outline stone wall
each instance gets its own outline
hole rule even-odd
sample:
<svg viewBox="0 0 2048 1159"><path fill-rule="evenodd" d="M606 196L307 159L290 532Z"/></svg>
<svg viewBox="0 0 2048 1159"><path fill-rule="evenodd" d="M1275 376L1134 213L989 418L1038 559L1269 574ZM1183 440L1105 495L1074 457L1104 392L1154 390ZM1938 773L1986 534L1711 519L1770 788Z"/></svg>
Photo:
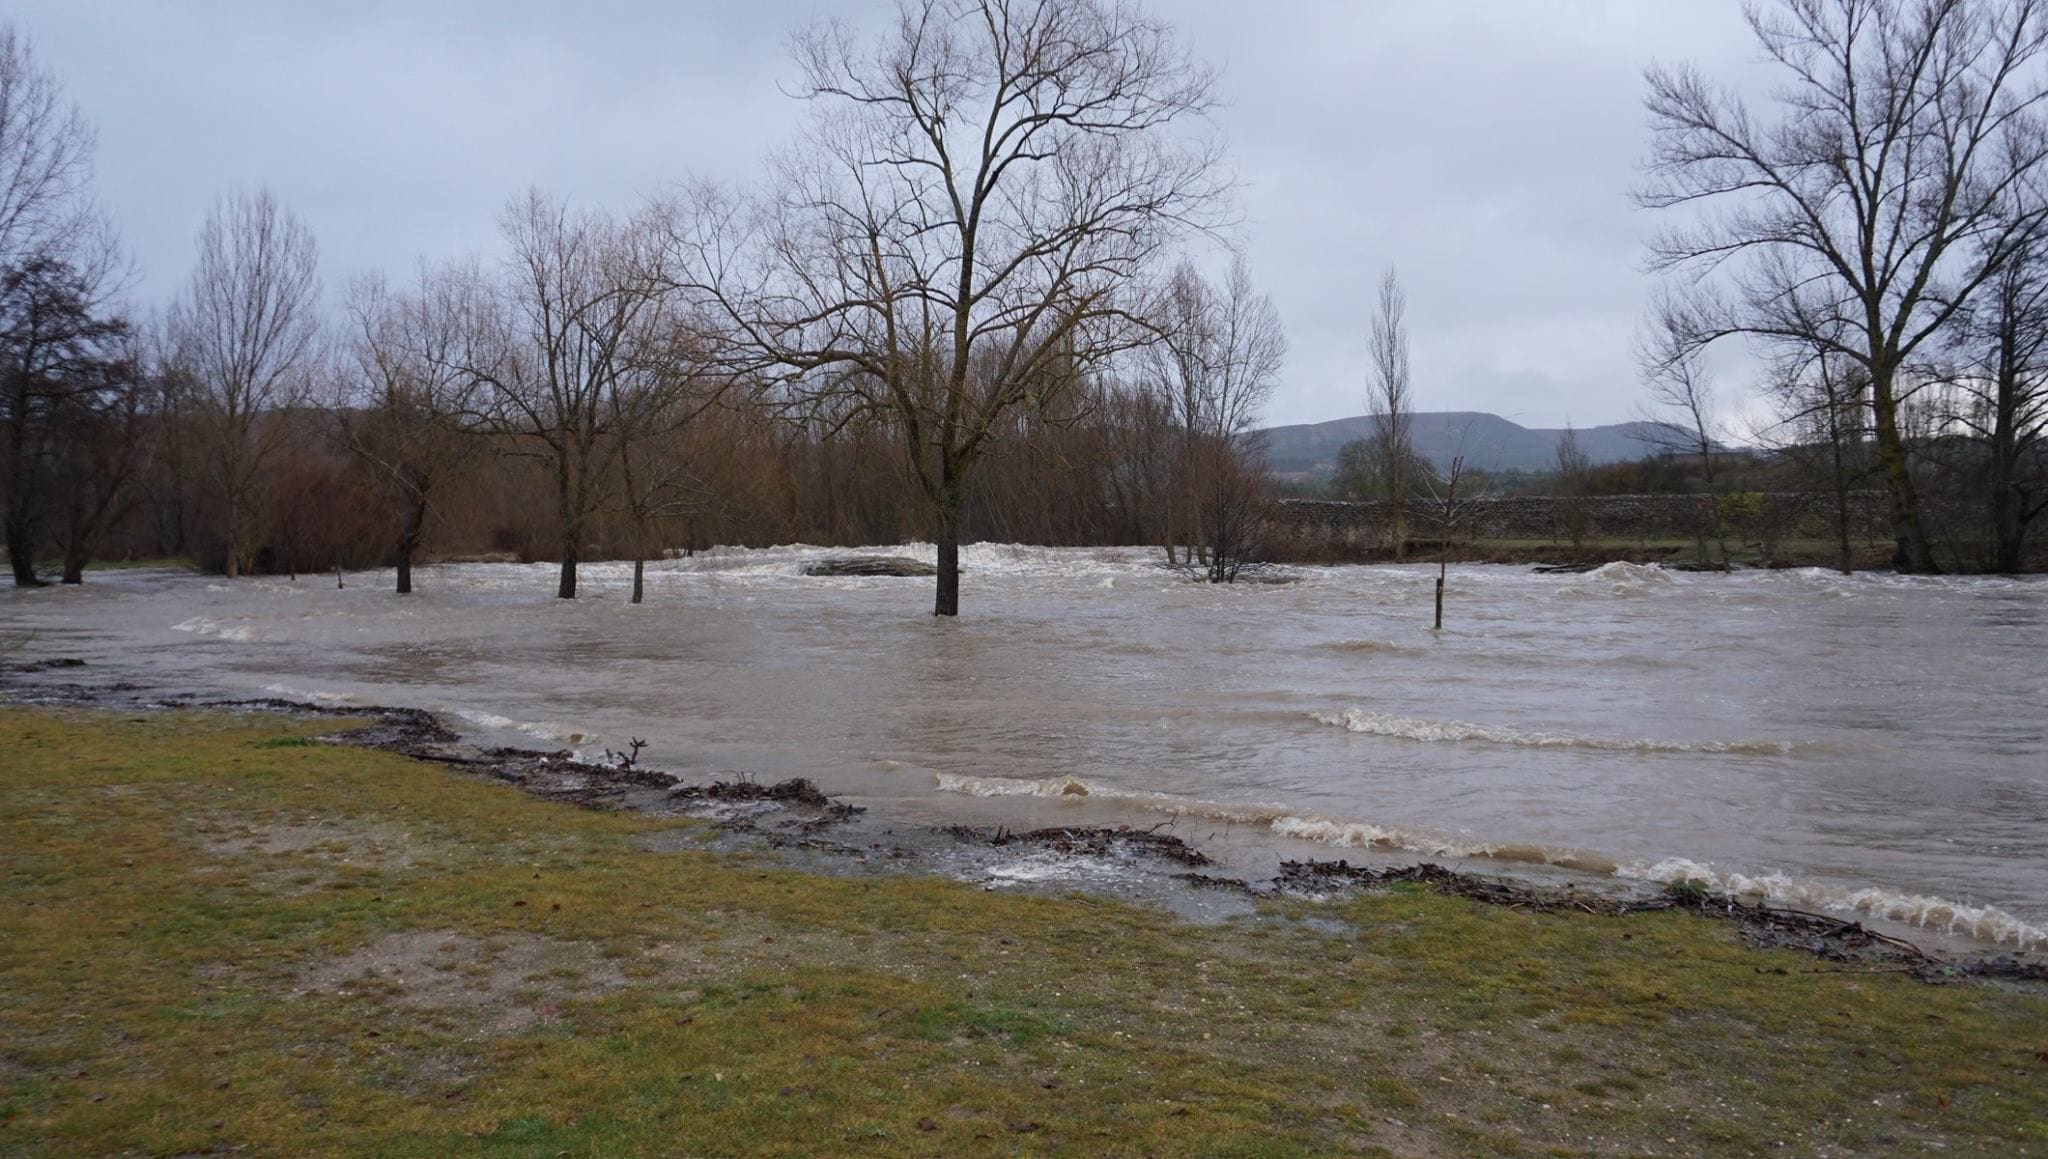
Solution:
<svg viewBox="0 0 2048 1159"><path fill-rule="evenodd" d="M1643 540L1690 538L1709 526L1707 497L1692 495L1611 495L1580 498L1588 539ZM1786 538L1832 538L1834 531L1835 498L1827 493L1737 493L1718 500L1731 541L1770 544ZM1368 550L1384 541L1389 505L1383 501L1349 502L1311 500L1281 500L1274 529L1309 551L1344 552ZM1460 504L1460 521L1454 532L1456 539L1569 540L1571 501L1547 496L1481 498ZM1857 542L1880 542L1889 538L1889 508L1883 491L1861 491L1850 494L1851 536ZM1406 506L1410 538L1430 538L1439 534L1440 507L1431 500L1410 500Z"/></svg>

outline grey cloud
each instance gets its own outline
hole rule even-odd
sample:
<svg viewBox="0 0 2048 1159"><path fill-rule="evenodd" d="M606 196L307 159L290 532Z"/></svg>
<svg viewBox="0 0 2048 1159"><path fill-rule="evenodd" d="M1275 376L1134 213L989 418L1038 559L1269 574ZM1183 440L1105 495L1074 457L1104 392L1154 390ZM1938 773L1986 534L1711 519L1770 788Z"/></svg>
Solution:
<svg viewBox="0 0 2048 1159"><path fill-rule="evenodd" d="M1489 409L1540 425L1626 420L1637 398L1629 341L1648 282L1637 268L1649 222L1627 199L1644 146L1640 70L1653 60L1698 59L1715 72L1738 76L1751 53L1734 6L1596 0L1249 4L1219 0L1158 5L1221 72L1226 107L1217 115L1243 179L1246 253L1286 319L1294 353L1270 418L1310 422L1363 409L1362 318L1379 267L1397 263L1409 289L1418 395L1425 409ZM616 206L692 173L741 179L793 130L801 109L777 89L788 80L787 35L825 6L605 0L569 5L539 0L310 5L19 0L12 12L101 130L101 189L144 273L138 296L159 303L183 280L194 228L221 189L266 182L315 226L330 287L365 269L407 270L415 259L489 250L500 205L531 183L579 200ZM828 10L872 25L888 6L864 2Z"/></svg>

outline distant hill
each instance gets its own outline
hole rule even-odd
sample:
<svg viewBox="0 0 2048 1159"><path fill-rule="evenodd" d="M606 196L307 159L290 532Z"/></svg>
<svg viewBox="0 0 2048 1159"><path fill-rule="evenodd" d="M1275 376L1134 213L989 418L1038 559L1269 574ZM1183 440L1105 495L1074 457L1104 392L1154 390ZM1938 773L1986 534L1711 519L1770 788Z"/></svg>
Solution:
<svg viewBox="0 0 2048 1159"><path fill-rule="evenodd" d="M1563 429L1526 428L1494 414L1479 412L1419 412L1413 417L1412 436L1416 451L1443 470L1455 455L1463 454L1468 466L1487 471L1549 471L1554 465L1555 447ZM1265 430L1268 467L1279 478L1324 479L1334 475L1339 450L1347 443L1369 436L1375 420L1369 415L1324 422L1273 427ZM1578 444L1592 465L1638 459L1659 449L1659 423L1633 422L1577 429Z"/></svg>

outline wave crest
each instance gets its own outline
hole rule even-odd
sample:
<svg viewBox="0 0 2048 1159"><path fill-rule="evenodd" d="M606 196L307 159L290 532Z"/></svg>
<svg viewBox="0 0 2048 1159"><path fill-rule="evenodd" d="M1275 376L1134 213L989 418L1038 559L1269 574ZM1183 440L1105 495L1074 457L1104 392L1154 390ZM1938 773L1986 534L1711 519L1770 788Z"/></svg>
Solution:
<svg viewBox="0 0 2048 1159"><path fill-rule="evenodd" d="M566 741L573 745L596 739L596 734L555 722L521 722L498 714L468 709L455 709L452 715L481 727L504 731L517 731L541 740Z"/></svg>
<svg viewBox="0 0 2048 1159"><path fill-rule="evenodd" d="M1718 874L1705 864L1681 858L1623 864L1590 852L1519 843L1490 843L1363 821L1301 814L1279 806L1234 805L1117 789L1069 776L1032 779L938 773L939 789L976 796L1090 797L1136 803L1168 813L1267 828L1276 836L1342 848L1430 857L1484 860L1514 865L1557 867L1625 880L1669 884L1689 882L1729 896L1830 912L1854 918L1871 918L2022 949L2048 943L2048 932L1994 907L1975 906L1926 895L1868 887L1845 887L1795 878L1779 871L1760 875Z"/></svg>
<svg viewBox="0 0 2048 1159"><path fill-rule="evenodd" d="M1843 887L1796 879L1779 871L1752 877L1738 872L1717 873L1708 865L1682 858L1668 858L1649 865L1635 864L1616 868L1615 877L1669 885L1687 883L1731 897L1821 910L1841 915L1874 918L2023 949L2048 942L2048 931L1994 907L1969 905L1937 897L1871 887Z"/></svg>
<svg viewBox="0 0 2048 1159"><path fill-rule="evenodd" d="M1449 720L1441 721L1347 709L1340 712L1312 713L1311 717L1321 723L1356 733L1428 742L1480 742L1528 748L1575 748L1652 753L1737 753L1759 755L1781 755L1794 748L1789 742L1736 740L1674 741L1645 738L1622 738L1587 736Z"/></svg>
<svg viewBox="0 0 2048 1159"><path fill-rule="evenodd" d="M1627 597L1644 595L1673 586L1678 581L1672 572L1656 564L1638 564L1625 561L1613 561L1575 577L1557 591L1563 596L1610 596Z"/></svg>

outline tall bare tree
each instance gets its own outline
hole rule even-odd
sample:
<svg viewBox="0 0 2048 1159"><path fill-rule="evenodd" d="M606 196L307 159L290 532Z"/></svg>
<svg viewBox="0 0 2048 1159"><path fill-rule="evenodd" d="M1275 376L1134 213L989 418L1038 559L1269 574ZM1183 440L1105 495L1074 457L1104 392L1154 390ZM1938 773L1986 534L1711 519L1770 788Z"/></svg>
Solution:
<svg viewBox="0 0 2048 1159"><path fill-rule="evenodd" d="M1700 563L1707 563L1707 540L1710 535L1718 546L1721 566L1728 566L1729 556L1725 526L1720 507L1723 434L1714 382L1704 351L1690 341L1691 334L1679 324L1669 324L1652 330L1639 344L1638 356L1651 405L1641 415L1653 433L1647 438L1664 452L1693 459L1698 464L1704 488L1696 536Z"/></svg>
<svg viewBox="0 0 2048 1159"><path fill-rule="evenodd" d="M91 196L92 165L95 137L79 109L65 98L57 78L38 64L31 43L9 22L0 22L0 265L15 267L32 258L61 259L104 230Z"/></svg>
<svg viewBox="0 0 2048 1159"><path fill-rule="evenodd" d="M1891 497L1898 567L1926 572L1936 567L1901 429L1900 407L1911 390L1910 364L2041 227L2048 202L2039 195L2048 138L2043 126L2044 5L2038 0L1781 0L1745 9L1754 37L1782 79L1774 113L1762 115L1688 66L1650 69L1648 104L1654 135L1649 181L1637 198L1651 208L1689 211L1689 222L1666 231L1652 246L1653 267L1700 276L1728 271L1719 286L1701 283L1684 315L1693 345L1741 334L1764 344L1823 345L1858 364L1868 380L1876 455Z"/></svg>
<svg viewBox="0 0 2048 1159"><path fill-rule="evenodd" d="M1177 420L1179 444L1168 501L1167 552L1169 563L1176 562L1176 545L1189 549L1184 564L1200 564L1211 583L1233 580L1244 563L1262 482L1262 446L1255 427L1278 378L1286 354L1286 335L1269 297L1255 289L1245 261L1235 258L1221 286L1212 286L1191 263L1179 265L1167 284L1152 319L1160 334L1144 360L1146 375Z"/></svg>
<svg viewBox="0 0 2048 1159"><path fill-rule="evenodd" d="M0 23L0 319L0 512L15 584L38 584L34 563L45 512L61 495L51 494L52 459L58 449L60 415L80 404L91 410L105 387L106 343L125 329L108 302L118 287L118 258L113 239L91 198L93 133L52 74L37 64L31 45L10 23Z"/></svg>
<svg viewBox="0 0 2048 1159"><path fill-rule="evenodd" d="M0 430L6 438L0 452L5 495L5 529L10 564L17 587L39 584L34 564L46 516L68 503L61 468L77 461L80 448L67 445L94 426L89 417L115 405L134 383L121 369L128 324L105 309L105 271L80 268L61 258L36 256L0 271Z"/></svg>
<svg viewBox="0 0 2048 1159"><path fill-rule="evenodd" d="M1558 505L1561 522L1575 552L1581 548L1589 529L1587 496L1590 461L1579 441L1575 427L1569 419L1555 446L1553 460L1555 478L1554 491Z"/></svg>
<svg viewBox="0 0 2048 1159"><path fill-rule="evenodd" d="M476 411L477 379L458 368L464 334L473 317L476 278L471 271L422 269L414 289L393 293L381 277L360 278L351 288L348 310L350 333L337 381L341 396L334 401L335 431L342 446L371 469L395 515L396 594L411 594L414 563L440 496L476 458L482 443L470 420Z"/></svg>
<svg viewBox="0 0 2048 1159"><path fill-rule="evenodd" d="M78 584L106 533L127 514L138 498L138 481L149 465L151 428L157 418L149 406L157 391L143 358L144 342L124 323L119 323L90 361L72 369L81 388L70 393L55 415L56 437L51 466L53 541L60 554L62 584Z"/></svg>
<svg viewBox="0 0 2048 1159"><path fill-rule="evenodd" d="M1413 411L1408 340L1405 322L1405 297L1395 269L1390 266L1382 273L1370 330L1370 387L1368 395L1374 423L1368 441L1379 496L1387 503L1393 558L1398 562L1405 558L1407 535L1406 509L1415 461L1412 439Z"/></svg>
<svg viewBox="0 0 2048 1159"><path fill-rule="evenodd" d="M1772 366L1771 386L1784 417L1765 435L1785 456L1804 466L1809 476L1823 479L1834 508L1831 513L1839 571L1851 575L1855 566L1851 504L1854 491L1870 484L1868 398L1867 380L1860 365L1825 346L1811 350L1786 347Z"/></svg>
<svg viewBox="0 0 2048 1159"><path fill-rule="evenodd" d="M1955 338L1960 364L1947 381L1949 388L1942 410L1945 428L1970 442L1985 496L1991 570L2010 573L2022 569L2028 532L2034 520L2048 509L2048 238L2015 254L2000 270Z"/></svg>
<svg viewBox="0 0 2048 1159"><path fill-rule="evenodd" d="M479 299L482 304L454 367L483 386L483 413L495 430L518 439L520 451L544 462L552 482L560 557L558 598L573 599L589 521L611 501L621 440L617 438L615 392L644 347L663 338L657 331L672 281L661 270L661 233L645 218L621 221L601 212L574 213L536 189L507 208L501 224L510 249L501 283Z"/></svg>
<svg viewBox="0 0 2048 1159"><path fill-rule="evenodd" d="M269 464L288 435L280 413L304 402L310 394L321 332L318 310L317 247L309 227L265 189L229 195L218 201L197 235L197 262L189 283L166 314L171 354L195 392L190 410L200 433L203 472L220 504L228 577L239 576L249 552Z"/></svg>
<svg viewBox="0 0 2048 1159"><path fill-rule="evenodd" d="M815 25L795 40L801 92L814 113L802 150L784 162L774 194L748 213L704 197L677 239L692 285L707 297L733 341L730 354L782 376L796 401L844 400L843 415L881 414L897 425L938 546L935 615L957 615L962 508L971 474L1014 409L1039 409L1145 338L1135 286L1161 251L1190 228L1213 223L1225 188L1215 148L1185 132L1211 105L1211 74L1191 61L1168 27L1119 0L902 0L893 26L869 44L834 22Z"/></svg>
<svg viewBox="0 0 2048 1159"><path fill-rule="evenodd" d="M644 600L645 566L657 528L707 505L711 495L691 451L693 426L725 397L733 380L705 362L699 328L677 309L674 295L662 294L642 321L620 369L605 392L603 404L617 470L616 505L629 521L633 559L631 603L638 605Z"/></svg>

